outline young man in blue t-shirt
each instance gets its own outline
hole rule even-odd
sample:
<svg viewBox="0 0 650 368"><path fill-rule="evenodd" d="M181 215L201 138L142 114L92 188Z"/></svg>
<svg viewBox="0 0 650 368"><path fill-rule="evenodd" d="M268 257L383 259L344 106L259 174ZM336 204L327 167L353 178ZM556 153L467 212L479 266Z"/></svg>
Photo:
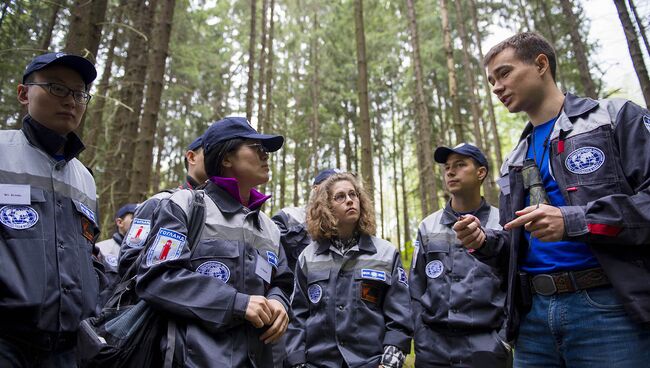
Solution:
<svg viewBox="0 0 650 368"><path fill-rule="evenodd" d="M650 113L632 102L612 99L595 100L562 93L555 83L556 59L552 46L540 35L526 32L515 35L492 48L483 60L493 92L510 112L525 112L530 120L519 142L501 168L500 216L505 232L482 228L478 219L468 216L454 226L462 243L480 254L509 258L508 295L508 339L515 342L515 367L586 367L601 366L634 367L645 366L650 358L650 196Z"/></svg>

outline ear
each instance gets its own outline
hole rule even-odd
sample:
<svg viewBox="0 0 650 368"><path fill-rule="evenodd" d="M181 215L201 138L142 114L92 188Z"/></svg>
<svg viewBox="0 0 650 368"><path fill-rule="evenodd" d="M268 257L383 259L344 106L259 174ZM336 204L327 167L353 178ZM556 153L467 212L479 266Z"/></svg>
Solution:
<svg viewBox="0 0 650 368"><path fill-rule="evenodd" d="M17 98L20 104L25 106L28 105L29 101L28 96L28 91L29 87L23 84L19 84L17 87Z"/></svg>
<svg viewBox="0 0 650 368"><path fill-rule="evenodd" d="M477 171L478 179L482 181L486 178L487 174L487 170L485 167L481 166L482 167L479 167Z"/></svg>
<svg viewBox="0 0 650 368"><path fill-rule="evenodd" d="M224 159L221 164L226 168L230 168L233 167L233 162L231 161L231 157L232 157L229 153Z"/></svg>
<svg viewBox="0 0 650 368"><path fill-rule="evenodd" d="M123 220L122 219L118 217L118 218L115 219L115 223L117 227L118 225L118 227L122 225Z"/></svg>
<svg viewBox="0 0 650 368"><path fill-rule="evenodd" d="M188 150L185 155L186 158L188 162L188 164L192 164L194 165L196 164L195 153L194 151Z"/></svg>
<svg viewBox="0 0 650 368"><path fill-rule="evenodd" d="M549 69L549 62L548 57L544 54L540 54L536 57L535 62L535 64L537 68L540 75L542 75L548 71Z"/></svg>

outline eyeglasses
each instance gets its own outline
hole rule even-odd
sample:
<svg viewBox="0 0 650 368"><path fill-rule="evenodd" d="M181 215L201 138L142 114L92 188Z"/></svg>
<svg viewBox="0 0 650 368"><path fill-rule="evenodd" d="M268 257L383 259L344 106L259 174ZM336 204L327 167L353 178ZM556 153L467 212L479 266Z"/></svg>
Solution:
<svg viewBox="0 0 650 368"><path fill-rule="evenodd" d="M352 201L359 199L358 198L358 193L355 191L351 191L347 193L340 192L336 194L335 194L333 198L335 202L340 203L346 202L345 201L348 196Z"/></svg>
<svg viewBox="0 0 650 368"><path fill-rule="evenodd" d="M64 85L56 83L27 83L24 85L33 85L40 86L47 89L49 93L55 96L63 98L71 94L76 102L80 104L86 105L90 100L92 96L88 93L84 91L73 90Z"/></svg>
<svg viewBox="0 0 650 368"><path fill-rule="evenodd" d="M253 144L247 144L246 146L250 147L255 150L256 150L258 154L263 155L268 155L269 153L268 149L262 144L260 143L255 143Z"/></svg>

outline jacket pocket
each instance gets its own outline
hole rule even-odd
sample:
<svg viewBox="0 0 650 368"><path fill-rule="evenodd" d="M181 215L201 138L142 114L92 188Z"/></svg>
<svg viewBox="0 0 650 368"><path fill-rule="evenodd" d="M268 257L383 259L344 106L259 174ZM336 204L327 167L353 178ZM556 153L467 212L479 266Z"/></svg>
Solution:
<svg viewBox="0 0 650 368"><path fill-rule="evenodd" d="M194 250L192 256L191 263L194 271L205 275L210 276L232 285L238 285L237 281L243 276L243 270L241 270L239 259L240 255L239 241L234 241L218 239L212 240L201 240Z"/></svg>

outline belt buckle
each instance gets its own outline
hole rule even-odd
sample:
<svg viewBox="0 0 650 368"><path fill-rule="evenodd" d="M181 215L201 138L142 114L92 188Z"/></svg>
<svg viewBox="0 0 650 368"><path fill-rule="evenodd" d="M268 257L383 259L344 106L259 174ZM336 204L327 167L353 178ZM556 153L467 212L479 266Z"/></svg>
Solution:
<svg viewBox="0 0 650 368"><path fill-rule="evenodd" d="M549 296L554 295L558 291L554 281L553 276L546 274L542 274L538 275L535 275L532 280L533 287L536 293L545 296Z"/></svg>

